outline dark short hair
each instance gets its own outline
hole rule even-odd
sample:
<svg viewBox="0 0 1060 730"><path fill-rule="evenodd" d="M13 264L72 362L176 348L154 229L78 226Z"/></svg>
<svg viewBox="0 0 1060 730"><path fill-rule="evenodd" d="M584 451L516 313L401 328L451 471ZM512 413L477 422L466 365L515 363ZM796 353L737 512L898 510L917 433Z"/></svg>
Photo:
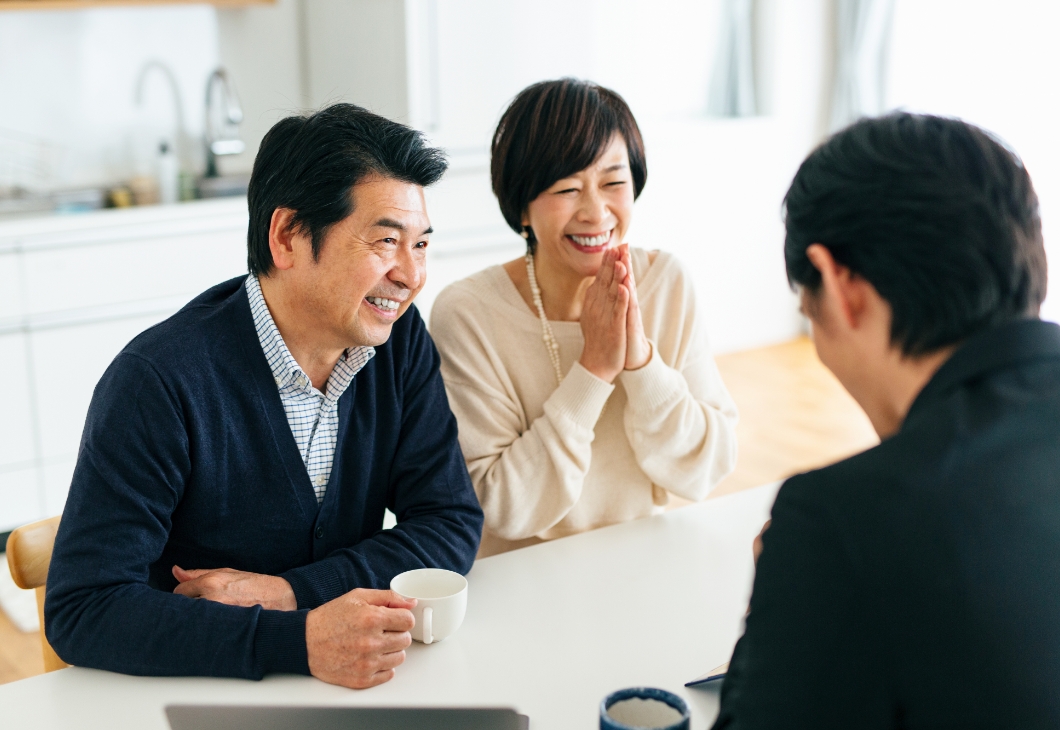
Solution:
<svg viewBox="0 0 1060 730"><path fill-rule="evenodd" d="M278 207L295 210L292 224L311 238L314 257L318 257L325 238L331 226L347 217L353 210L352 188L369 175L380 175L425 187L439 180L448 167L443 151L426 146L421 133L354 105L342 103L332 105L309 115L288 117L275 124L262 140L249 184L248 269L254 275L266 275L272 270L273 261L269 245L269 231L273 213Z"/></svg>
<svg viewBox="0 0 1060 730"><path fill-rule="evenodd" d="M506 221L514 231L521 234L523 215L530 203L557 181L589 167L605 152L615 134L621 134L627 146L635 198L639 196L646 182L647 170L643 140L638 126L627 104L616 92L593 83L570 78L532 84L517 95L503 115L494 134L491 149L491 168L492 186ZM532 252L536 242L531 234L527 244Z"/></svg>
<svg viewBox="0 0 1060 730"><path fill-rule="evenodd" d="M1029 175L1018 156L990 134L961 120L896 112L886 116L860 120L824 142L802 163L784 199L786 231L785 256L789 282L817 293L822 278L805 253L816 242L828 248L835 260L872 284L893 310L891 341L909 356L923 355L960 342L975 332L1015 318L1036 316L1046 294L1047 272L1038 201Z"/></svg>

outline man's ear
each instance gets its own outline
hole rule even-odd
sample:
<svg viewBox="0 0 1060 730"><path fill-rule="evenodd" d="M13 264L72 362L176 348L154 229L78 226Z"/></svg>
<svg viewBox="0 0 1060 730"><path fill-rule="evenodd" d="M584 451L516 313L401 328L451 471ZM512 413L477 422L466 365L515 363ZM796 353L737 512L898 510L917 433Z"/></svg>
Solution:
<svg viewBox="0 0 1060 730"><path fill-rule="evenodd" d="M807 247L806 254L811 263L821 274L821 290L817 296L821 309L831 309L834 316L838 317L848 328L856 329L861 321L867 302L865 288L868 283L851 272L849 268L837 263L828 247L815 243Z"/></svg>
<svg viewBox="0 0 1060 730"><path fill-rule="evenodd" d="M285 270L292 268L295 262L295 250L296 239L303 234L298 232L293 224L295 210L288 208L276 208L273 212L270 223L269 236L269 246L275 268Z"/></svg>

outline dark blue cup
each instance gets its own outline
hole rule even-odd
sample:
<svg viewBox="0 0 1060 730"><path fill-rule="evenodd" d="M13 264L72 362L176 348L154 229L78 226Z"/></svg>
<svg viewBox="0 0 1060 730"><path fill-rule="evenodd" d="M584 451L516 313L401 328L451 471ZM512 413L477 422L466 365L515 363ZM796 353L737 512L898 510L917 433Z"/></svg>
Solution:
<svg viewBox="0 0 1060 730"><path fill-rule="evenodd" d="M600 730L642 730L647 727L656 730L690 730L690 713L686 703L677 695L661 689L646 687L637 687L617 691L605 697L600 706ZM612 707L627 700L653 700L664 704L680 715L679 719L672 713L668 713L672 721L667 724L647 725L633 725L625 724L613 718L609 712ZM631 713L639 708L630 708Z"/></svg>

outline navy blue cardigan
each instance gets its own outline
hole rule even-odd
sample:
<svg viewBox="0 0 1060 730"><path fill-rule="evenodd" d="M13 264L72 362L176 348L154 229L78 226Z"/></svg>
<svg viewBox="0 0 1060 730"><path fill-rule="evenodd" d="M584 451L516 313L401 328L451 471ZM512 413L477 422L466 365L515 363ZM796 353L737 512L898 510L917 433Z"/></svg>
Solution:
<svg viewBox="0 0 1060 730"><path fill-rule="evenodd" d="M304 626L307 611L358 587L385 588L399 572L420 567L440 567L466 573L474 562L483 520L457 440L457 429L439 372L439 356L415 307L397 321L391 335L340 398L338 443L326 495L319 506L286 418L273 376L260 345L241 277L209 289L169 319L139 335L114 360L95 389L49 572L45 612L48 639L61 658L73 664L141 675L183 675L258 678L273 672L308 674ZM285 577L294 589L300 610L289 612L237 607L175 595L174 563L188 569L225 567ZM385 507L397 514L397 527L381 530Z"/></svg>

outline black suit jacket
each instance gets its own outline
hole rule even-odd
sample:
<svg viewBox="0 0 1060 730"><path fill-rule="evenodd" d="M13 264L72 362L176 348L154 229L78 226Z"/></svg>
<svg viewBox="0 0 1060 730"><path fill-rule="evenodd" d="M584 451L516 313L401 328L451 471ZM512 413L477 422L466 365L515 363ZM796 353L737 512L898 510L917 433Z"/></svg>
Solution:
<svg viewBox="0 0 1060 730"><path fill-rule="evenodd" d="M920 392L899 432L876 447L835 465L788 479L778 495L758 566L745 634L737 645L722 691L722 709L715 728L1060 728L1060 326L1024 319L975 335L963 344Z"/></svg>

